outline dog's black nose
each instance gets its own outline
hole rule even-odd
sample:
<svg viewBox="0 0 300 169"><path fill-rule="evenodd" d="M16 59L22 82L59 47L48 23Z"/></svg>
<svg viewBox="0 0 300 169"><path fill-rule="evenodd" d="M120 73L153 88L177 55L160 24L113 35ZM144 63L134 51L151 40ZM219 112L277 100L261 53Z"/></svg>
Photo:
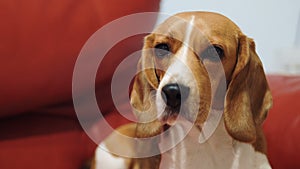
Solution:
<svg viewBox="0 0 300 169"><path fill-rule="evenodd" d="M188 87L174 83L175 84L169 84L165 85L162 89L162 91L161 96L162 94L163 99L167 105L168 106L172 108L179 108L181 103L182 102L186 100L189 94L190 89Z"/></svg>

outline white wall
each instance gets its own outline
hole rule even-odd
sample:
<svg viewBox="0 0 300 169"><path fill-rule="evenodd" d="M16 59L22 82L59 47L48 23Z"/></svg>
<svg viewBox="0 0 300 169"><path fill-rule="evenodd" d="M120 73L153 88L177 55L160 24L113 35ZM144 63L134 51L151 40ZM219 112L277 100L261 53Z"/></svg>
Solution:
<svg viewBox="0 0 300 169"><path fill-rule="evenodd" d="M300 15L300 0L226 0L162 0L161 5L161 11L171 15L183 11L193 11L197 10L212 11L220 13L232 19L243 31L247 35L255 40L257 47L257 52L260 56L265 68L268 73L275 73L282 72L283 62L289 60L288 63L299 63L299 73L300 71L300 52L296 50L298 52L293 52L293 58L289 58L290 49L293 49L294 47L298 18Z"/></svg>

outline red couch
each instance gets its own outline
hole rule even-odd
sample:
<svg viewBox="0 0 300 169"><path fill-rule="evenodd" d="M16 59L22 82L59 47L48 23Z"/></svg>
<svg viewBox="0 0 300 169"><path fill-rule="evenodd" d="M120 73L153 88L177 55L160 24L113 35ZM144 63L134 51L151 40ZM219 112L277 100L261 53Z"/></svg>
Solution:
<svg viewBox="0 0 300 169"><path fill-rule="evenodd" d="M274 169L293 169L300 168L300 136L299 132L300 128L300 103L298 99L300 99L300 76L281 76L269 75L268 78L273 97L273 107L269 113L267 118L264 124L264 130L266 137L268 145L268 154L270 158L270 161Z"/></svg>
<svg viewBox="0 0 300 169"><path fill-rule="evenodd" d="M72 99L72 75L75 62L80 50L89 37L102 26L112 20L125 15L137 12L158 11L159 7L159 0L149 1L141 0L125 1L113 0L107 1L101 0L97 1L89 0L78 2L67 0L40 1L36 0L31 0L16 2L8 0L2 0L0 4L1 8L0 13L1 20L0 33L0 53L1 57L0 86L0 169L32 169L36 168L53 169L77 169L92 156L96 145L82 129L75 114ZM298 130L300 126L300 117L298 99L300 95L300 77L275 76L271 74L268 78L274 98L274 106L265 122L264 127L269 147L268 148L271 163L275 169L289 169L300 168L300 138ZM112 71L124 57L141 48L143 35L139 35L125 39L115 45L105 58L97 75L96 84L96 91L101 111L113 128L128 122L129 121L120 115L114 106L110 94L110 87ZM91 132L103 134L102 127L105 119L95 119L92 112L87 112L86 120L91 121ZM132 63L128 67L128 71L134 71L137 63ZM153 26L154 20L148 20L149 27ZM126 90L119 95L124 97L128 94Z"/></svg>
<svg viewBox="0 0 300 169"><path fill-rule="evenodd" d="M75 62L82 47L91 35L104 25L122 16L140 12L154 12L159 10L159 0L148 1L142 0L121 1L117 0L87 0L83 1L63 0L52 0L46 1L34 0L20 1L2 0L0 12L1 23L0 30L0 54L1 58L0 65L0 145L0 169L31 169L35 168L52 169L79 169L85 161L92 157L96 145L83 131L74 112L72 97L72 78ZM115 120L115 111L110 95L110 82L113 71L123 58L135 51L141 49L144 35L138 35L124 39L115 45L107 54L97 75L96 82L96 93L100 102L101 112L116 126L122 124L127 120ZM143 26L152 29L155 22L155 18L146 21ZM86 112L87 120L96 121L93 112ZM135 72L137 63L133 63L127 67ZM118 29L126 30L138 25L129 25ZM110 40L103 38L103 42ZM100 43L98 47L102 48Z"/></svg>

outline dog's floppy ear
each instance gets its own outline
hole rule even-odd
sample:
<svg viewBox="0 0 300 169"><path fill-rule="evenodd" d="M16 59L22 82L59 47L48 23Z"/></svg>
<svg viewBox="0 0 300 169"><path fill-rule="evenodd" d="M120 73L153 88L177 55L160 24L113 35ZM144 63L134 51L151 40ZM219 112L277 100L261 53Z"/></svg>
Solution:
<svg viewBox="0 0 300 169"><path fill-rule="evenodd" d="M155 71L154 59L152 55L152 51L151 46L153 42L153 36L155 36L151 34L151 35L146 36L144 40L144 45L141 58L140 59L138 63L137 72L137 73L134 80L132 90L130 94L130 98L131 104L136 111L140 112L144 112L145 110L149 110L150 106L151 106L150 99L150 92L158 87L158 80Z"/></svg>
<svg viewBox="0 0 300 169"><path fill-rule="evenodd" d="M156 109L154 101L155 97L155 92L151 92L158 88L159 81L156 72L155 62L154 62L152 46L154 38L152 33L151 35L145 37L143 50L142 55L140 59L138 64L137 73L134 80L132 89L130 95L130 101L133 108L136 116L139 121L136 126L135 136L138 138L144 138L151 137L158 134L160 131L160 125L151 125L155 123L156 115ZM137 156L144 156L150 154L158 154L152 157L140 158L134 158L131 164L132 168L158 168L160 163L160 150L158 146L158 137L154 137L150 142L146 142L146 146L144 142L138 142L136 148L135 152Z"/></svg>
<svg viewBox="0 0 300 169"><path fill-rule="evenodd" d="M254 142L256 139L256 130L259 128L266 117L268 111L272 105L272 98L266 78L264 72L262 64L255 50L255 44L252 39L247 38L244 34L239 37L239 46L238 50L237 63L234 70L231 81L228 87L225 100L224 119L226 128L228 132L231 136L237 140L245 142Z"/></svg>

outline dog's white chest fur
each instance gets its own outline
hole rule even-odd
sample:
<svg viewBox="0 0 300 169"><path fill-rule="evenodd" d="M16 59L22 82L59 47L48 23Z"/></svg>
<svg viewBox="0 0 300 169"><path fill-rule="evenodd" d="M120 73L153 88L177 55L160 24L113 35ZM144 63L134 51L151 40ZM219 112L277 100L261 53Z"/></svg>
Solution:
<svg viewBox="0 0 300 169"><path fill-rule="evenodd" d="M224 126L224 122L221 122L214 133L207 141L203 143L199 143L199 138L200 132L197 127L193 127L187 136L178 144L172 149L162 154L160 169L217 169L267 169L271 168L265 155L259 152L256 152L253 147L249 144L239 142L232 139L227 133ZM170 133L170 135L164 139L171 141L178 133Z"/></svg>
<svg viewBox="0 0 300 169"><path fill-rule="evenodd" d="M251 144L239 142L231 138L225 129L223 119L222 119L215 131L205 142L201 143L199 141L200 131L197 127L193 126L186 136L183 128L179 122L173 127L176 129L161 138L160 148L165 143L170 144L174 144L173 148L163 153L161 158L160 169L269 169L271 168L265 155L259 152L255 151ZM95 159L96 163L95 169L109 168L110 169L128 169L130 158L124 158L115 156L109 153L109 149L107 149L105 142L102 144L102 148L98 147L96 153ZM178 136L184 139L177 144L176 139L178 142ZM121 145L126 147L126 144L116 144L117 147ZM200 140L204 140L202 136Z"/></svg>

